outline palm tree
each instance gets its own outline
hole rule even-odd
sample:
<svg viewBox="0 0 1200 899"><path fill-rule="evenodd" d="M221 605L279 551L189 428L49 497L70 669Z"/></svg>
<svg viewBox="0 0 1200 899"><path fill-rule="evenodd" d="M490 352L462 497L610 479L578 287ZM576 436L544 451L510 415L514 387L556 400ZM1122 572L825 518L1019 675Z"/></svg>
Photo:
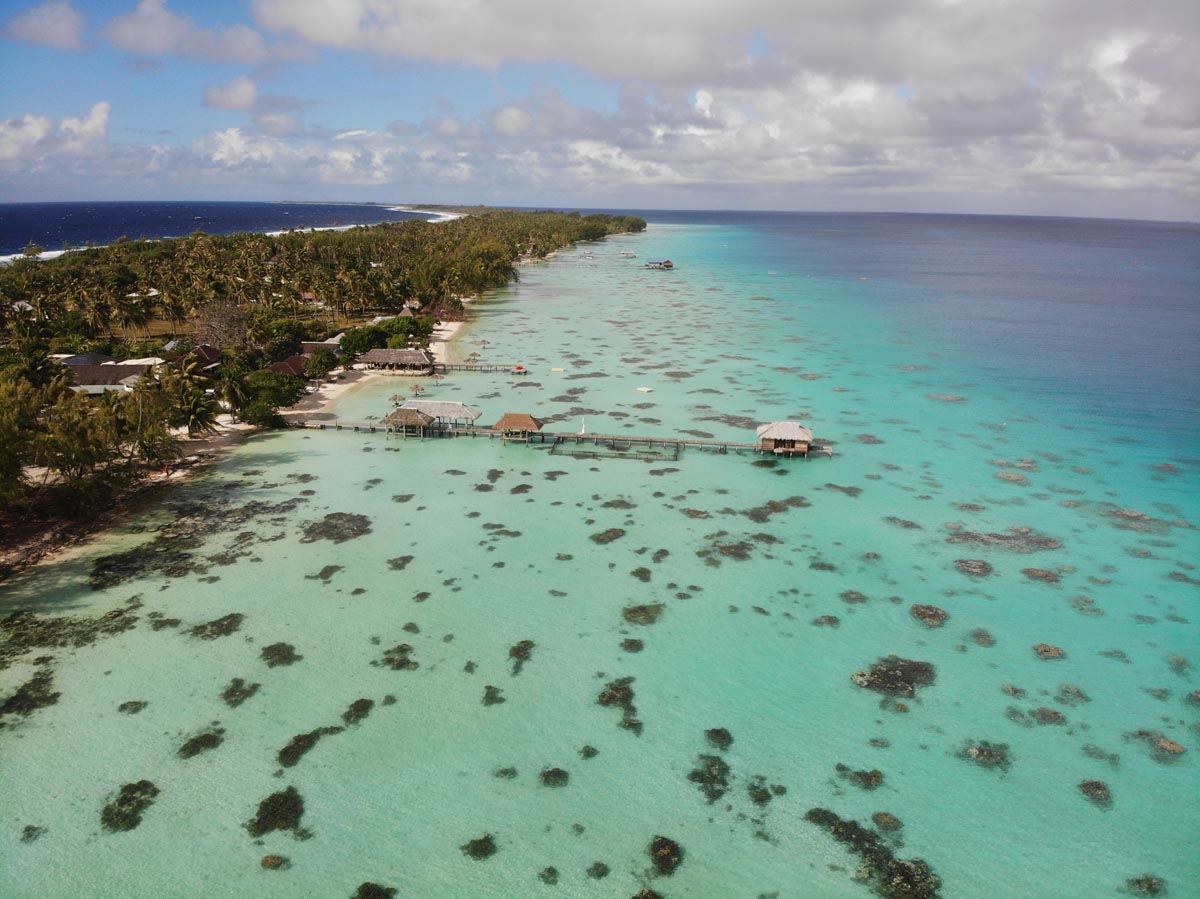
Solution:
<svg viewBox="0 0 1200 899"><path fill-rule="evenodd" d="M207 395L203 390L190 389L183 392L177 412L177 421L186 428L190 437L215 431L221 410L216 399Z"/></svg>

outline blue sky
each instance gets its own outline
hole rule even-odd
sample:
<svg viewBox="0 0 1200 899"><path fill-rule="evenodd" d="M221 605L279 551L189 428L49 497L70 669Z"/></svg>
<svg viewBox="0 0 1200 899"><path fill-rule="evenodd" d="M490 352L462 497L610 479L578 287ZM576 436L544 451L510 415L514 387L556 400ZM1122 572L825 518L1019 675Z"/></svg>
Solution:
<svg viewBox="0 0 1200 899"><path fill-rule="evenodd" d="M618 0L587 6L548 0L113 0L0 1L0 200L135 199L309 199L652 207L986 212L1200 219L1200 90L1192 56L1200 31L1200 13L1193 0L1132 4L1117 0L839 0L648 0Z"/></svg>

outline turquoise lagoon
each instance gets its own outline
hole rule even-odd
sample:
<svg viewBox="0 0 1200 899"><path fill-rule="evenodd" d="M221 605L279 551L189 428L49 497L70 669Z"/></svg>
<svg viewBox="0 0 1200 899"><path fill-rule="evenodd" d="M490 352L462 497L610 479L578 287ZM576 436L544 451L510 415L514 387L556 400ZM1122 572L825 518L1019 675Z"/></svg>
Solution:
<svg viewBox="0 0 1200 899"><path fill-rule="evenodd" d="M61 698L0 730L0 895L7 897L350 896L368 880L419 897L631 896L645 885L668 897L869 897L855 877L860 860L803 816L817 806L866 824L883 810L904 822L887 840L897 857L926 859L952 898L1122 896L1127 879L1153 872L1178 896L1200 893L1197 680L1197 384L1196 231L1179 226L937 217L655 216L645 235L613 238L522 269L521 283L483 298L453 352L527 365L530 375L454 374L426 394L480 405L486 422L515 410L551 419L550 430L752 439L756 423L797 417L837 444L835 457L773 464L753 454L684 451L647 460L474 439L416 441L337 431L264 434L116 531L3 587L2 608L91 617L126 608L136 624L84 646L35 650L0 674L4 697L44 668ZM937 680L900 702L854 685L850 676L889 654L932 663ZM381 418L412 381L378 377L350 391L330 418ZM134 830L107 833L100 812L124 785L145 779L159 790ZM247 832L261 800L293 786L304 801L298 831ZM155 562L91 588L97 560L151 544L165 550ZM671 877L654 876L645 847L659 833L681 844L685 860ZM725 760L727 792L711 802L692 778L704 755ZM1009 766L986 768L960 757L967 743L1006 743ZM606 685L625 677L634 694L629 712L596 702ZM277 757L295 736L332 728L291 766ZM909 614L913 602L944 608L946 625L928 629ZM181 759L179 748L198 733L220 734L220 745ZM1113 800L1103 808L1080 794L1082 780L1105 781ZM261 686L238 706L221 698L233 678ZM477 861L459 848L488 833L498 851ZM663 604L654 624L626 621L628 606ZM301 659L270 667L261 651L283 642ZM1177 741L1183 755L1158 754L1139 729ZM734 742L722 752L705 739L707 728L728 728ZM884 775L871 790L836 766ZM224 636L191 630L235 613ZM986 560L993 573L970 577L955 562ZM361 698L375 703L356 724L342 717ZM1065 659L1039 660L1033 645L1061 646ZM644 270L644 259L674 258L674 272ZM523 639L534 645L519 667L509 653ZM540 782L550 768L568 772L562 787ZM284 870L263 870L264 854L286 856Z"/></svg>

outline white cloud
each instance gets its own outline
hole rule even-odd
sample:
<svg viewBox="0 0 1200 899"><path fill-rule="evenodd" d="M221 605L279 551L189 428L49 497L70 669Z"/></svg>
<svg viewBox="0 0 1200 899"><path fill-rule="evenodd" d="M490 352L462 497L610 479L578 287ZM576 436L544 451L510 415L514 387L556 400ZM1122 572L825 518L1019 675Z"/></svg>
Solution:
<svg viewBox="0 0 1200 899"><path fill-rule="evenodd" d="M203 90L203 103L206 107L222 109L249 109L253 107L257 98L257 85L252 79L246 76L240 76L225 84L210 85Z"/></svg>
<svg viewBox="0 0 1200 899"><path fill-rule="evenodd" d="M208 160L225 168L236 168L251 165L267 165L287 158L290 153L288 146L275 140L263 139L248 135L240 128L234 127L207 134L195 143L195 150Z"/></svg>
<svg viewBox="0 0 1200 899"><path fill-rule="evenodd" d="M86 117L67 117L62 120L59 127L61 138L60 146L65 152L76 153L83 151L91 144L106 139L111 105L103 101L94 104Z"/></svg>
<svg viewBox="0 0 1200 899"><path fill-rule="evenodd" d="M85 21L83 15L66 0L51 0L45 3L31 7L11 19L5 29L5 34L12 40L64 50L83 49L84 42Z"/></svg>
<svg viewBox="0 0 1200 899"><path fill-rule="evenodd" d="M299 134L303 131L303 126L297 117L287 113L263 111L254 113L254 124L267 135L278 138L293 136Z"/></svg>
<svg viewBox="0 0 1200 899"><path fill-rule="evenodd" d="M506 106L493 116L493 124L497 131L508 137L516 137L528 130L532 122L532 118L528 112L516 106Z"/></svg>
<svg viewBox="0 0 1200 899"><path fill-rule="evenodd" d="M267 61L272 54L261 34L248 26L239 23L226 28L210 30L200 28L188 17L174 13L167 8L167 0L140 0L135 11L113 19L104 29L105 36L117 48L143 56L177 55L251 65Z"/></svg>
<svg viewBox="0 0 1200 899"><path fill-rule="evenodd" d="M0 160L11 165L6 167L36 166L52 158L77 155L106 140L111 105L103 101L93 105L85 117L64 117L56 128L51 118L28 114L22 117L0 122Z"/></svg>
<svg viewBox="0 0 1200 899"><path fill-rule="evenodd" d="M0 160L8 161L27 157L44 141L53 133L53 124L51 119L28 114L18 119L14 118L0 123Z"/></svg>

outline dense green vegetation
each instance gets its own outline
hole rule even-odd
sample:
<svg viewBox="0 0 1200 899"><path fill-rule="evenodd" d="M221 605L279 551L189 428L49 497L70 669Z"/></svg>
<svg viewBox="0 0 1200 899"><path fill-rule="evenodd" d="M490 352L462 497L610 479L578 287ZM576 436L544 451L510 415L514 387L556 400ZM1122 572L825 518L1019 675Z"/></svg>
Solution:
<svg viewBox="0 0 1200 899"><path fill-rule="evenodd" d="M633 217L475 209L465 219L433 224L419 220L339 231L191 236L159 241L129 240L40 260L35 248L0 271L0 510L50 496L61 511L87 512L112 495L113 489L176 457L180 433L199 434L211 430L222 411L261 427L279 424L278 410L295 403L303 389L303 379L266 370L269 365L300 352L302 340L322 340L345 328L343 364L372 347L426 346L438 320L462 317L462 299L515 280L520 258L539 258L574 242L645 229L645 222ZM173 360L131 389L91 396L74 392L68 371L48 354L92 352L124 358L162 356ZM305 361L306 376L324 378L338 361L329 350L319 351ZM206 368L185 353L199 343L221 348L218 366ZM407 306L414 314L346 328L373 315L397 314Z"/></svg>

